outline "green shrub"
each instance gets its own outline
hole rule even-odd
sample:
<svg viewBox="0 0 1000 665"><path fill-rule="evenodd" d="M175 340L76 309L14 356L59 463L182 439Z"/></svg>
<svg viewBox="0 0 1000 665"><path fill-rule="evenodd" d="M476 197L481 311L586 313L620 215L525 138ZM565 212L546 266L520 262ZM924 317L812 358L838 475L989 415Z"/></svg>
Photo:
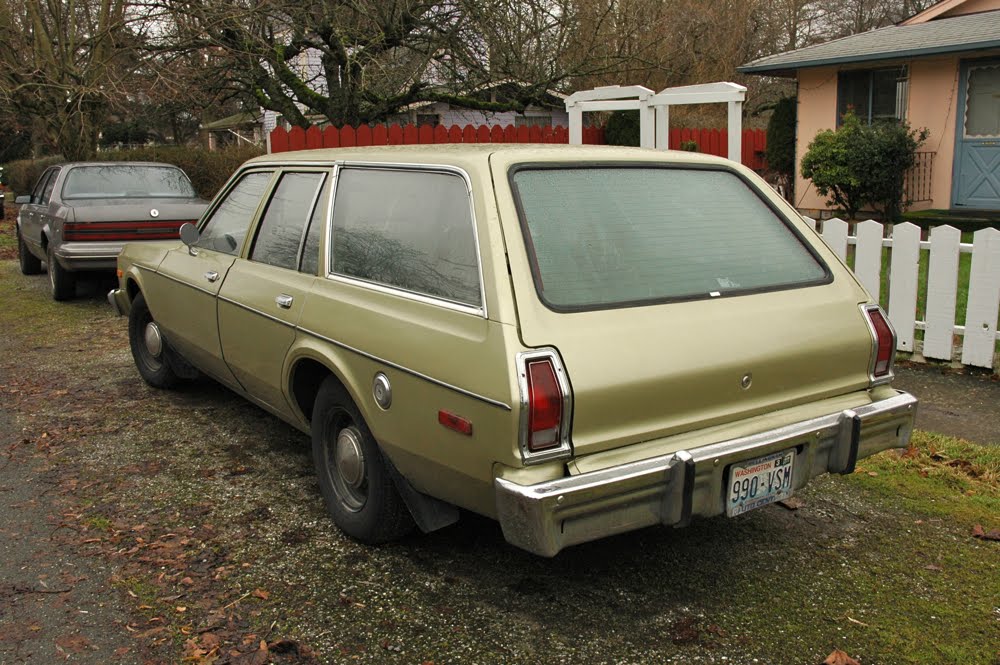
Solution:
<svg viewBox="0 0 1000 665"><path fill-rule="evenodd" d="M616 111L612 112L605 127L605 141L607 145L640 146L640 124L639 111Z"/></svg>
<svg viewBox="0 0 1000 665"><path fill-rule="evenodd" d="M777 176L778 183L784 186L786 195L790 200L794 200L795 148L796 141L797 97L785 97L778 101L775 105L767 126L766 135L767 145L765 155L769 169Z"/></svg>
<svg viewBox="0 0 1000 665"><path fill-rule="evenodd" d="M688 140L680 143L679 149L682 151L695 152L699 152L699 147L697 142L693 140Z"/></svg>
<svg viewBox="0 0 1000 665"><path fill-rule="evenodd" d="M927 130L911 130L906 122L879 122L872 125L863 124L852 111L844 116L841 127L836 130L827 130L817 134L803 159L801 169L803 177L811 180L819 193L830 198L829 202L841 209L848 218L853 218L863 206L868 205L882 214L885 221L897 221L905 205L903 184L905 172L914 165L916 149L928 138Z"/></svg>
<svg viewBox="0 0 1000 665"><path fill-rule="evenodd" d="M60 156L53 156L35 160L25 159L12 161L5 164L4 179L8 187L17 195L30 194L33 187L45 169L52 165L66 161Z"/></svg>

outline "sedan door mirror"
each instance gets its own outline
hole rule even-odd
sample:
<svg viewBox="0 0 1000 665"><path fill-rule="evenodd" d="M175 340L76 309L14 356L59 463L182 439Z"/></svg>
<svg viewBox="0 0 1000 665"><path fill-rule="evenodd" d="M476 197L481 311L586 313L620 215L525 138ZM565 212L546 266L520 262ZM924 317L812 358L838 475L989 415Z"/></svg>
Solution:
<svg viewBox="0 0 1000 665"><path fill-rule="evenodd" d="M14 203L20 205L27 204L31 204L31 195L22 195L16 197Z"/></svg>
<svg viewBox="0 0 1000 665"><path fill-rule="evenodd" d="M191 254L195 254L194 246L198 241L200 237L200 233L195 225L189 222L182 225L179 230L180 238L184 244L188 247Z"/></svg>

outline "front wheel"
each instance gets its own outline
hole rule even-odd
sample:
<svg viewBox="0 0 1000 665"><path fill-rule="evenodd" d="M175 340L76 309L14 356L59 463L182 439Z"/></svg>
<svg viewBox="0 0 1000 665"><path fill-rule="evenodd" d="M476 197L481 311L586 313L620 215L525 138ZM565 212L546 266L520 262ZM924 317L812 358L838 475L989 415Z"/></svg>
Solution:
<svg viewBox="0 0 1000 665"><path fill-rule="evenodd" d="M36 275L41 273L41 262L37 257L33 255L27 247L18 230L17 236L19 264L22 274L27 275Z"/></svg>
<svg viewBox="0 0 1000 665"><path fill-rule="evenodd" d="M129 342L135 364L142 378L151 386L165 389L175 387L181 380L180 376L175 372L168 359L169 349L158 325L151 315L143 295L139 293L133 300L128 318Z"/></svg>
<svg viewBox="0 0 1000 665"><path fill-rule="evenodd" d="M344 388L332 376L323 383L315 399L312 421L312 449L320 487L330 513L337 526L349 536L368 544L377 544L399 539L414 529L414 522L391 478L381 452L359 411Z"/></svg>
<svg viewBox="0 0 1000 665"><path fill-rule="evenodd" d="M59 264L54 255L54 250L50 244L47 253L47 269L51 287L52 298L57 301L63 301L71 299L75 296L76 290L76 277L74 273L65 269Z"/></svg>

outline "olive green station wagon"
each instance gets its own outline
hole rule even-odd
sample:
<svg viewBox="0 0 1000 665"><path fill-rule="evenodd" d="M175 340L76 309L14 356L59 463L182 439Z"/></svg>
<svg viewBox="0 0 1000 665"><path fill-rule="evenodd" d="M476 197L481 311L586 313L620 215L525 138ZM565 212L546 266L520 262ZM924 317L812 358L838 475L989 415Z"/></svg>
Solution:
<svg viewBox="0 0 1000 665"><path fill-rule="evenodd" d="M129 244L119 258L120 285L108 298L128 320L131 348L141 376L154 387L169 387L201 371L310 435L320 486L336 525L364 543L388 542L417 526L428 532L457 521L460 508L496 518L509 543L548 557L571 545L655 524L683 526L696 516L735 515L786 498L820 473L851 473L859 459L909 441L917 401L890 386L896 339L884 313L810 227L755 174L730 161L693 154L610 147L445 145L346 149L277 154L249 161L230 179L197 226L186 224L177 243Z"/></svg>

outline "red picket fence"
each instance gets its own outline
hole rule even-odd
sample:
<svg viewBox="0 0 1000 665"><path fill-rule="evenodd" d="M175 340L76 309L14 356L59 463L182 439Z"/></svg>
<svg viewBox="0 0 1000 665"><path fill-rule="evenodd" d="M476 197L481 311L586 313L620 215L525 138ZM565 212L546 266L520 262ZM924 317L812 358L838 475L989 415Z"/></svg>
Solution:
<svg viewBox="0 0 1000 665"><path fill-rule="evenodd" d="M437 126L408 124L404 126L394 124L387 127L383 125L336 128L331 126L321 129L315 125L306 130L296 126L289 130L279 127L270 133L270 145L272 153L294 150L381 145L401 145L447 143L569 143L569 130L561 126L530 127L500 126ZM728 144L726 130L712 129L685 129L671 129L669 145L670 149L680 149L683 142L694 141L702 153L725 156ZM767 167L762 155L767 144L764 130L743 130L742 163L758 171ZM605 144L604 128L585 127L583 131L583 144Z"/></svg>

